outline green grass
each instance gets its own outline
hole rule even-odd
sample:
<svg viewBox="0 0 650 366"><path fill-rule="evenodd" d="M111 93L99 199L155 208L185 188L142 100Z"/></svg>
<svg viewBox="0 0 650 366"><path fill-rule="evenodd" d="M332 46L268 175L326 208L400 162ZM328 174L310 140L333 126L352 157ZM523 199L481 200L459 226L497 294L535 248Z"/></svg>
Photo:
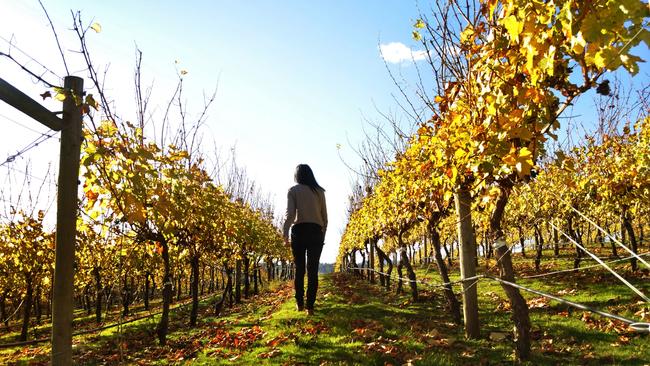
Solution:
<svg viewBox="0 0 650 366"><path fill-rule="evenodd" d="M322 275L315 317L296 311L291 284L275 284L260 295L246 300L216 318L211 312L211 298L202 302L198 325L192 329L187 325L189 306L172 312L167 346L158 346L154 330L158 317L145 319L117 328L75 338L74 358L76 364L91 365L133 364L150 365L226 365L400 365L409 363L419 365L504 365L514 363L512 324L505 294L498 283L482 279L478 284L480 308L481 337L475 340L466 340L462 327L451 323L442 294L436 289L420 285L420 300L411 302L407 286L402 294L395 294L395 281L390 291L348 274ZM650 336L631 333L619 326L613 328L607 319L556 303L541 301L538 295L523 293L526 299L541 306L531 308L533 356L523 365L646 365L650 363ZM627 317L638 318L645 307L631 291L608 273L596 269L517 282L555 295L564 290L563 297ZM46 346L0 350L0 364L47 364L50 349ZM648 274L629 272L624 263L617 269L644 292L650 292ZM429 282L440 282L434 265L416 268L418 279ZM543 265L552 270L572 267L571 258L546 259ZM517 272L523 274L531 273L531 259L516 258ZM451 277L458 278L457 268L453 268ZM480 271L485 272L485 263L481 263ZM461 288L455 285L456 294Z"/></svg>
<svg viewBox="0 0 650 366"><path fill-rule="evenodd" d="M559 363L597 365L601 364L644 365L650 364L650 344L648 336L625 331L623 326L611 328L609 319L550 300L542 302L543 306L538 308L531 307L530 314L534 339L532 364L555 364ZM605 269L593 268L582 271L566 273L532 279L518 279L518 283L527 287L545 292L604 311L629 318L641 320L640 313L649 306ZM507 298L500 284L489 280L481 280L478 285L481 329L482 339L489 339L490 332L510 333L513 326L509 311L500 309L507 303ZM630 271L629 262L622 262L614 265L615 270L646 294L650 293L650 282L647 270L634 273ZM544 251L541 273L572 268L574 259L569 255L553 259L551 251ZM515 257L516 272L521 275L534 274L534 260L529 253L528 258ZM433 282L441 282L434 266L421 266L418 271L418 278ZM487 263L481 262L478 272L499 275L493 261ZM510 338L506 349L497 345L500 355L488 352L488 356L495 361L506 355L507 349L513 350ZM542 301L538 295L522 291L522 295L528 300ZM584 260L582 266L592 265L594 261ZM460 292L460 286L455 286L456 293ZM452 277L458 280L457 270Z"/></svg>
<svg viewBox="0 0 650 366"><path fill-rule="evenodd" d="M4 325L0 326L0 344L18 342L20 334L20 329L22 322L22 311L20 311L13 316L10 331L6 331ZM93 329L99 327L95 321L95 309L93 308L90 315L84 309L76 309L74 312L73 326L76 331L81 331L87 329ZM31 320L28 335L28 340L47 338L51 335L51 320L44 314L38 324L34 319ZM116 303L106 312L106 305L102 303L102 325L111 324L120 321L122 312L122 304ZM129 318L143 316L152 312L150 310L145 310L142 302L131 306ZM161 305L161 299L157 298L150 300L150 309L158 309ZM187 297L182 300L187 302Z"/></svg>

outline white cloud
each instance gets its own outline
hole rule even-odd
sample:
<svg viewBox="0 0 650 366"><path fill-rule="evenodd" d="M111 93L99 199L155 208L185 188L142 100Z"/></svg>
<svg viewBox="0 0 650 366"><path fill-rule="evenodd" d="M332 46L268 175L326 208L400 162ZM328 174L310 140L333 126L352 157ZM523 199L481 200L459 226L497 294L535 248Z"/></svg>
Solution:
<svg viewBox="0 0 650 366"><path fill-rule="evenodd" d="M406 61L418 61L426 59L426 51L418 50L413 50L407 46L400 42L391 42L386 44L380 44L379 48L381 56L389 63L400 63Z"/></svg>

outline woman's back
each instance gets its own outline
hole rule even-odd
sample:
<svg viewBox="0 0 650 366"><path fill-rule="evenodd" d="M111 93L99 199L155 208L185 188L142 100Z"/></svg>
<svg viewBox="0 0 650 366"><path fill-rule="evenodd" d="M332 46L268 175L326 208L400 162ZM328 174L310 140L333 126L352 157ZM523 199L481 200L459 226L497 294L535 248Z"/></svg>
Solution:
<svg viewBox="0 0 650 366"><path fill-rule="evenodd" d="M294 284L297 310L307 309L308 314L313 314L318 284L318 275L319 259L322 251L327 224L327 214L324 190L316 181L310 167L304 163L296 166L295 181L299 183L290 188L287 195L287 207L283 232L286 245L290 243L294 260L295 270ZM307 272L308 281L306 305L304 299L304 281L305 271ZM289 241L289 232L291 228L291 241Z"/></svg>
<svg viewBox="0 0 650 366"><path fill-rule="evenodd" d="M315 223L319 225L323 228L327 228L327 216L324 190L317 188L313 189L307 185L303 184L297 184L290 188L288 194L287 217L289 219L294 215L294 220L287 220L289 224L308 223Z"/></svg>

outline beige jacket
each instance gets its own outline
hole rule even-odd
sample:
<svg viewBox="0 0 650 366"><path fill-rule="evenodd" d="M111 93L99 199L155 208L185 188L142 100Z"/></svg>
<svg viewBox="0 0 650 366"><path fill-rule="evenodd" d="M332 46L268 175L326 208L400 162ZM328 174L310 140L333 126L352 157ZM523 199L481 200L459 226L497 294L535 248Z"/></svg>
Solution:
<svg viewBox="0 0 650 366"><path fill-rule="evenodd" d="M292 225L302 223L315 223L319 225L323 228L323 233L325 233L328 222L325 196L324 191L318 189L314 192L308 185L298 184L289 189L287 196L287 207L285 215L285 220L283 228L283 235L286 240L289 236L289 230Z"/></svg>

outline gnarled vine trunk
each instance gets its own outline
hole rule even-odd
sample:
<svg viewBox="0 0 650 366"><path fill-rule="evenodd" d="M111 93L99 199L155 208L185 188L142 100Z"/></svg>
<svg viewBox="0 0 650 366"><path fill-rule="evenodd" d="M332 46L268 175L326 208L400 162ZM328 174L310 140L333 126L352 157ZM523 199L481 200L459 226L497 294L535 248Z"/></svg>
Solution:
<svg viewBox="0 0 650 366"><path fill-rule="evenodd" d="M4 323L7 331L9 330L7 313L6 310L6 292L4 292L0 297L0 321Z"/></svg>
<svg viewBox="0 0 650 366"><path fill-rule="evenodd" d="M230 275L230 271L231 270L227 269L228 275L226 284L222 287L224 288L221 299L217 302L215 304L214 308L215 316L221 315L220 314L223 308L223 306L229 294L231 298L230 303L232 306L232 276Z"/></svg>
<svg viewBox="0 0 650 366"><path fill-rule="evenodd" d="M144 307L145 310L149 310L150 281L149 276L150 278L150 274L149 272L145 272L145 287L143 295Z"/></svg>
<svg viewBox="0 0 650 366"><path fill-rule="evenodd" d="M93 267L93 274L95 281L95 320L97 324L100 324L102 320L102 302L103 290L101 282L101 275L99 267Z"/></svg>
<svg viewBox="0 0 650 366"><path fill-rule="evenodd" d="M166 336L168 332L169 320L169 311L172 298L172 282L169 257L169 248L166 241L161 241L163 262L164 268L162 289L162 311L160 320L156 329L160 345L165 345L166 341Z"/></svg>
<svg viewBox="0 0 650 366"><path fill-rule="evenodd" d="M250 295L250 259L248 255L244 255L242 260L243 268L244 274L243 272L244 286L244 298L248 298Z"/></svg>
<svg viewBox="0 0 650 366"><path fill-rule="evenodd" d="M30 313L31 315L33 292L32 277L30 273L25 273L26 288L26 292L23 305L24 309L23 314L23 318L20 337L18 341L26 341L28 332Z"/></svg>
<svg viewBox="0 0 650 366"><path fill-rule="evenodd" d="M390 288L390 278L393 268L393 264L388 255L386 255L384 251L377 245L377 240L373 240L373 244L377 253L381 260L380 264L385 261L388 267L385 275L382 273L380 278L383 279L382 283L388 291ZM380 271L383 272L383 264L380 268Z"/></svg>
<svg viewBox="0 0 650 366"><path fill-rule="evenodd" d="M578 244L582 245L582 241L578 231L574 228L573 221L573 215L569 215L567 219L567 223L568 235ZM583 253L582 249L580 249L576 244L572 243L574 245L575 249L574 266L573 264L574 269L580 268L580 264L582 259Z"/></svg>
<svg viewBox="0 0 650 366"><path fill-rule="evenodd" d="M638 250L636 236L632 226L631 219L629 215L628 208L625 204L622 211L622 222L623 226L629 237L630 247L631 251L635 254L637 254ZM637 263L637 259L633 257L630 260L631 267L634 272L638 269Z"/></svg>
<svg viewBox="0 0 650 366"><path fill-rule="evenodd" d="M446 238L444 242L442 244L442 249L443 249L445 253L445 257L447 258L448 268L451 269L453 265L452 258L453 250L449 250L454 248L449 248L448 248L447 244L448 238ZM448 245L451 247L453 244L453 240L452 243Z"/></svg>
<svg viewBox="0 0 650 366"><path fill-rule="evenodd" d="M274 268L273 258L268 258L268 260L265 260L266 267L267 273L267 282L271 282L273 280Z"/></svg>
<svg viewBox="0 0 650 366"><path fill-rule="evenodd" d="M398 275L396 291L397 294L401 294L402 289L403 285L403 279L402 281L403 275L403 270L402 272L403 266L403 261L399 260L398 259L397 255L398 255L396 251L393 256L393 261L397 263L396 269Z"/></svg>
<svg viewBox="0 0 650 366"><path fill-rule="evenodd" d="M540 268L542 255L543 251L544 241L542 234L539 229L537 225L534 225L534 233L536 249L535 266L536 271L539 272Z"/></svg>
<svg viewBox="0 0 650 366"><path fill-rule="evenodd" d="M501 224L508 198L509 192L509 187L500 186L500 194L496 202L496 206L490 220L490 225L495 243L494 248L495 248L500 270L500 278L509 282L515 283L515 276L510 251L505 243L504 236L501 226ZM515 329L516 355L521 360L525 360L529 358L530 354L530 321L527 303L517 288L502 283L501 285L510 301Z"/></svg>
<svg viewBox="0 0 650 366"><path fill-rule="evenodd" d="M554 255L555 257L559 257L559 234L557 229L555 228L553 228L553 235L554 245L553 243Z"/></svg>
<svg viewBox="0 0 650 366"><path fill-rule="evenodd" d="M129 315L130 311L129 312L130 296L130 289L128 285L128 277L126 273L125 273L123 281L122 296L122 301L123 309L122 316L125 317Z"/></svg>
<svg viewBox="0 0 650 366"><path fill-rule="evenodd" d="M195 326L197 322L199 302L199 256L197 252L190 258L192 282L191 284L192 300L192 306L190 316L190 326Z"/></svg>
<svg viewBox="0 0 650 366"><path fill-rule="evenodd" d="M447 267L441 253L440 237L436 228L437 220L429 222L428 229L431 240L430 240L434 250L434 254L439 273L444 284L444 295L451 315L454 323L461 324L462 320L460 309L460 304L453 291L447 269Z"/></svg>
<svg viewBox="0 0 650 366"><path fill-rule="evenodd" d="M525 244L525 240L523 232L523 228L521 226L517 226L518 232L519 242L520 244L522 257L526 258Z"/></svg>
<svg viewBox="0 0 650 366"><path fill-rule="evenodd" d="M258 280L261 281L261 278L259 278L259 263L255 262L257 263L254 263L253 272L253 292L254 294L258 294L259 293Z"/></svg>
<svg viewBox="0 0 650 366"><path fill-rule="evenodd" d="M398 267L398 271L400 278L400 283L398 286L398 294L401 289L402 268L406 268L407 273L411 290L412 297L415 302L418 298L418 292L417 287L416 276L411 264L407 251L407 247L404 245L402 237L403 231L398 232L398 242L400 249L400 259Z"/></svg>

